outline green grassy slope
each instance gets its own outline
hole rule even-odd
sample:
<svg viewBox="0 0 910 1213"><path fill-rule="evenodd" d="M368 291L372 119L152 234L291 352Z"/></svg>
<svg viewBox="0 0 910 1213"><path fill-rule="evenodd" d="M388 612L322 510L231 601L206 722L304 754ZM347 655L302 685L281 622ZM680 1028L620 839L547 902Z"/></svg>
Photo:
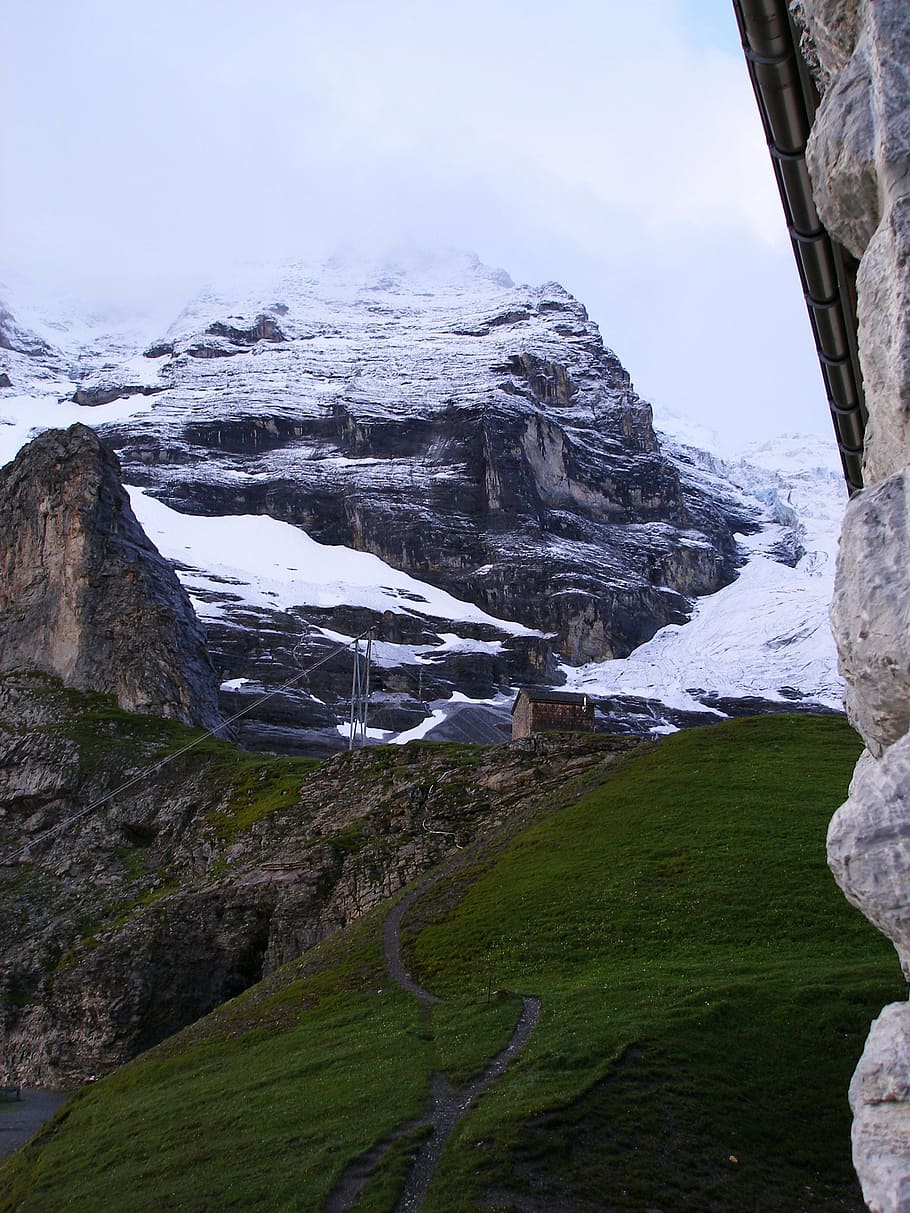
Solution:
<svg viewBox="0 0 910 1213"><path fill-rule="evenodd" d="M0 1169L0 1210L34 1213L67 1210L319 1210L348 1161L423 1109L433 1068L446 1068L457 1081L479 1071L508 1036L519 1009L513 996L486 1003L487 985L542 997L541 1023L524 1054L454 1132L424 1208L440 1213L483 1208L806 1213L863 1208L850 1170L846 1088L870 1019L884 1002L905 996L894 951L841 898L824 866L824 833L859 750L855 735L837 718L771 717L683 733L607 772L596 791L523 832L487 862L430 889L414 912L408 959L424 985L448 999L428 1017L382 974L378 911L201 1022L70 1101L44 1135ZM390 1210L406 1155L393 1150L356 1208Z"/></svg>

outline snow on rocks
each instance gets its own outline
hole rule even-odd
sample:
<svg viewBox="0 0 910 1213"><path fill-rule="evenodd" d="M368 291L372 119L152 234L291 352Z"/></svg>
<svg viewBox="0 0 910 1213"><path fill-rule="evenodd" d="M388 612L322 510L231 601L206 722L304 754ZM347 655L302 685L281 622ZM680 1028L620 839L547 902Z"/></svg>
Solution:
<svg viewBox="0 0 910 1213"><path fill-rule="evenodd" d="M740 459L726 460L665 439L666 447L726 487L726 491L745 495L762 508L761 529L739 538L746 561L735 581L718 592L698 599L688 623L667 626L623 660L563 668L569 687L596 696L626 696L653 701L677 712L717 711L717 701L751 698L784 704L809 703L840 711L844 692L828 615L833 589L838 530L847 500L834 443L816 437L787 435L752 448ZM663 718L653 728L667 727Z"/></svg>
<svg viewBox="0 0 910 1213"><path fill-rule="evenodd" d="M406 257L396 264L335 259L320 266L282 265L198 294L168 328L116 317L82 320L69 311L52 323L23 311L16 342L30 353L0 349L14 388L0 388L0 463L38 430L83 420L117 448L143 525L179 571L219 655L226 695L240 697L283 681L299 668L294 652L303 635L330 647L383 620L375 663L407 711L390 712L384 732L410 734L433 703L466 694L465 713L523 681L561 683L616 701L639 731L667 729L689 712L716 718L730 700L839 706L840 688L826 617L843 492L833 447L791 436L726 460L698 448L685 433L655 439L649 410L577 301L555 283L529 288L463 254ZM329 669L329 685L309 690L305 709L342 703L344 676Z"/></svg>
<svg viewBox="0 0 910 1213"><path fill-rule="evenodd" d="M143 527L162 553L179 567L184 586L200 600L199 612L205 616L224 612L224 598L266 608L355 606L375 611L404 611L438 620L459 621L486 625L508 635L541 636L540 632L510 621L497 619L439 589L391 567L372 554L316 542L301 529L265 516L206 517L180 514L136 488L130 490L131 504ZM444 634L440 651L477 651L476 646L453 634ZM486 651L499 651L502 642L489 642Z"/></svg>

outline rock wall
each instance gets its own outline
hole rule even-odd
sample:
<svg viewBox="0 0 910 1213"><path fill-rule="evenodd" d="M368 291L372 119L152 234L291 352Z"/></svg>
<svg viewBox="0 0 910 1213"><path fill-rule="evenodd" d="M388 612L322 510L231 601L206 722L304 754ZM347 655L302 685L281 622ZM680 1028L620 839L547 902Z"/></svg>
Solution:
<svg viewBox="0 0 910 1213"><path fill-rule="evenodd" d="M832 617L843 670L848 682L847 709L866 745L845 803L832 820L828 841L829 863L846 897L895 943L905 974L910 979L910 581L910 154L910 10L905 0L804 0L797 7L807 35L803 48L823 95L807 154L819 213L831 235L861 260L857 283L860 354L869 416L864 471L866 488L850 502L844 521ZM869 1208L877 1213L910 1211L910 1004L899 1003L886 1007L873 1026L849 1092L854 1116L854 1160Z"/></svg>
<svg viewBox="0 0 910 1213"><path fill-rule="evenodd" d="M368 262L286 268L262 290L255 306L241 296L198 296L151 353L143 372L155 385L155 408L104 426L103 439L118 452L127 480L180 512L205 516L266 515L300 528L320 543L370 552L392 566L501 618L554 634L553 649L572 664L624 656L667 623L684 623L694 598L730 583L741 560L733 533L754 524L750 514L682 476L657 442L649 408L579 302L556 283L519 287L466 256L439 264L371 267ZM74 398L94 403L137 392L135 361L105 369L80 384ZM246 625L226 603L224 618Z"/></svg>
<svg viewBox="0 0 910 1213"><path fill-rule="evenodd" d="M58 676L67 687L115 694L122 709L218 728L222 724L217 705L218 684L201 629L186 592L137 522L119 477L119 461L88 427L76 424L66 431L48 431L28 445L0 473L0 671L37 670Z"/></svg>

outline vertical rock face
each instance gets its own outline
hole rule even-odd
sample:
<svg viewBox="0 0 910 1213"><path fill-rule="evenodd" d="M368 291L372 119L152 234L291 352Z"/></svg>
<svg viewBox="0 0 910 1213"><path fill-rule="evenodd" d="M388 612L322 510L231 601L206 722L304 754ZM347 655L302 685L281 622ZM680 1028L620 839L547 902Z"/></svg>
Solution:
<svg viewBox="0 0 910 1213"><path fill-rule="evenodd" d="M164 716L211 728L219 725L216 676L188 596L136 520L119 478L119 462L88 427L76 424L66 431L48 431L24 448L16 459L0 471L0 672L29 668L56 675L71 688L113 693L124 710Z"/></svg>
<svg viewBox="0 0 910 1213"><path fill-rule="evenodd" d="M854 1128L854 1153L861 1161L864 1196L871 1210L903 1210L910 1207L910 1176L907 1169L905 1152L907 1107L910 1100L910 1022L905 1004L890 1004L873 1024L870 1041L874 1041L874 1049L868 1049L851 1083L850 1098L853 1108L863 1110L856 1118Z"/></svg>
<svg viewBox="0 0 910 1213"><path fill-rule="evenodd" d="M845 894L895 943L906 973L910 976L910 658L908 651L910 539L906 516L910 473L910 10L904 0L804 0L799 7L811 49L807 56L824 94L807 155L819 212L830 233L861 259L857 282L860 352L869 417L864 471L867 487L848 507L843 530L832 618L843 670L848 682L847 711L867 744L846 802L833 819L828 839L829 863ZM854 1159L869 1208L879 1213L910 1210L910 1003L888 1006L873 1026L849 1093L854 1113Z"/></svg>
<svg viewBox="0 0 910 1213"><path fill-rule="evenodd" d="M739 560L733 533L737 523L702 488L684 484L656 440L649 408L579 302L556 283L521 287L467 255L405 257L402 264L345 258L308 266L290 264L267 274L251 295L237 287L196 296L145 360L146 387L136 384L135 360L81 383L73 398L95 404L144 390L154 392L155 408L105 427L104 438L118 453L128 480L178 511L202 516L265 515L302 529L317 542L359 550L505 620L554 634L554 648L571 663L622 657L666 623L682 622L691 596L713 592L732 580Z"/></svg>
<svg viewBox="0 0 910 1213"><path fill-rule="evenodd" d="M910 471L904 471L866 489L849 503L845 515L838 559L838 572L831 618L838 645L841 671L846 680L846 706L851 721L874 756L880 758L886 749L910 731L910 696L907 689L910 666L910 563L906 560L910 547Z"/></svg>
<svg viewBox="0 0 910 1213"><path fill-rule="evenodd" d="M819 55L831 78L809 144L808 156L818 210L830 233L861 260L857 283L862 367L869 418L866 460L866 482L879 481L904 467L910 455L910 279L907 272L910 253L910 92L910 20L903 0L879 0L860 6L858 16L842 23L843 37L836 52ZM804 7L811 32L815 18L829 31L836 26L840 6L828 0L810 0ZM838 73L837 62L852 44L852 54Z"/></svg>

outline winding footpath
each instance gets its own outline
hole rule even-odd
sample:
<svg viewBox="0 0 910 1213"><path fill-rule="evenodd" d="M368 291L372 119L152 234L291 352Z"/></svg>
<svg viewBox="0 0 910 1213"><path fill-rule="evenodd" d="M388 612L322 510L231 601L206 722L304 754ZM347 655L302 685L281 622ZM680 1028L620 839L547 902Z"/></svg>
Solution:
<svg viewBox="0 0 910 1213"><path fill-rule="evenodd" d="M391 1135L371 1147L350 1164L326 1203L325 1213L349 1213L363 1188L389 1149L398 1141L420 1130L424 1131L394 1213L416 1213L421 1207L448 1138L479 1096L491 1089L528 1043L539 1020L541 1005L537 997L524 996L522 1011L513 1034L504 1048L494 1056L482 1074L460 1089L455 1089L441 1073L433 1073L428 1104L424 1115L401 1126ZM443 867L398 902L387 915L383 925L383 957L388 975L400 987L415 997L427 1009L443 1000L420 987L407 970L402 954L401 929L403 919L421 895L459 864L457 859Z"/></svg>

